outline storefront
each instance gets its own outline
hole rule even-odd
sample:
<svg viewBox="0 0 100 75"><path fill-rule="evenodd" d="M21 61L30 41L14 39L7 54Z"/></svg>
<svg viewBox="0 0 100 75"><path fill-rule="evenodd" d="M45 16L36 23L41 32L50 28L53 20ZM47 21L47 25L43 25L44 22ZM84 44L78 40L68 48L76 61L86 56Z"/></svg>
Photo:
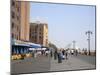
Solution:
<svg viewBox="0 0 100 75"><path fill-rule="evenodd" d="M41 48L41 45L32 43L31 42L27 42L18 40L13 39L15 40L12 40L11 55L12 53L13 58L15 59L17 58L14 58L15 55L15 57L19 56L20 56L21 59L21 56L25 55L23 56L26 57L27 55L31 55L31 51L30 48L36 49L37 48Z"/></svg>
<svg viewBox="0 0 100 75"><path fill-rule="evenodd" d="M22 45L18 44L20 45L12 45L12 55L15 54L24 54L29 53L29 50L30 46L26 45Z"/></svg>

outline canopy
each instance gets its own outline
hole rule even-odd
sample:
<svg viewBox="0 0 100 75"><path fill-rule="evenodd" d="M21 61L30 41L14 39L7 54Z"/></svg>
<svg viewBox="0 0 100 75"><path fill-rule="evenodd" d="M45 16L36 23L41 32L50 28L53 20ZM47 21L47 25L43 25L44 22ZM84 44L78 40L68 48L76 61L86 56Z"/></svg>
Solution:
<svg viewBox="0 0 100 75"><path fill-rule="evenodd" d="M17 46L24 47L35 48L41 48L41 45L36 44L32 43L34 44L16 44L11 46Z"/></svg>
<svg viewBox="0 0 100 75"><path fill-rule="evenodd" d="M18 46L23 47L36 48L41 48L43 47L39 44L34 44L36 43L22 41L20 40L12 39L12 46Z"/></svg>
<svg viewBox="0 0 100 75"><path fill-rule="evenodd" d="M35 45L30 45L31 48L41 48L41 46Z"/></svg>

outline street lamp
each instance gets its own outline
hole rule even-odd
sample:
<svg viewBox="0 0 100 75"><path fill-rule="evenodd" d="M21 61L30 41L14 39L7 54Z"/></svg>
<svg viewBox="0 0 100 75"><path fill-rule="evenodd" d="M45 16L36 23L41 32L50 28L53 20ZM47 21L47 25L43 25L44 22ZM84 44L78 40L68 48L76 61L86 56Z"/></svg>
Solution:
<svg viewBox="0 0 100 75"><path fill-rule="evenodd" d="M76 41L73 41L73 48L75 51L75 47Z"/></svg>
<svg viewBox="0 0 100 75"><path fill-rule="evenodd" d="M90 35L93 34L92 31L88 31L87 30L86 35L88 35L88 40L87 38L88 42L88 46L89 56L90 54Z"/></svg>

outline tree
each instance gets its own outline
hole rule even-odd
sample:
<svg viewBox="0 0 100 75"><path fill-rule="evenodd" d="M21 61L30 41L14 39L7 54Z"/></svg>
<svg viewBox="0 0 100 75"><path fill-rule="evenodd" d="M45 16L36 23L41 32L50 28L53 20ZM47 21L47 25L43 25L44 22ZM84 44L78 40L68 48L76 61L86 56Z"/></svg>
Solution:
<svg viewBox="0 0 100 75"><path fill-rule="evenodd" d="M49 43L49 45L48 43L49 47L54 49L57 50L56 44L55 46L53 43Z"/></svg>

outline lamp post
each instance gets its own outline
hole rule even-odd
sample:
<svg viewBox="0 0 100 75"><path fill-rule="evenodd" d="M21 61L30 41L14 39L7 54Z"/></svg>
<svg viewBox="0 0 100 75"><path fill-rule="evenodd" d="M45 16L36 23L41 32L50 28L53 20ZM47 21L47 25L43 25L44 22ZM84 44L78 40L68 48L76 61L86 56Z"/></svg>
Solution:
<svg viewBox="0 0 100 75"><path fill-rule="evenodd" d="M87 30L86 35L88 35L88 40L87 38L88 42L88 47L89 55L91 55L90 50L90 36L92 33L92 31L88 31Z"/></svg>
<svg viewBox="0 0 100 75"><path fill-rule="evenodd" d="M76 41L73 41L73 49L75 50Z"/></svg>

